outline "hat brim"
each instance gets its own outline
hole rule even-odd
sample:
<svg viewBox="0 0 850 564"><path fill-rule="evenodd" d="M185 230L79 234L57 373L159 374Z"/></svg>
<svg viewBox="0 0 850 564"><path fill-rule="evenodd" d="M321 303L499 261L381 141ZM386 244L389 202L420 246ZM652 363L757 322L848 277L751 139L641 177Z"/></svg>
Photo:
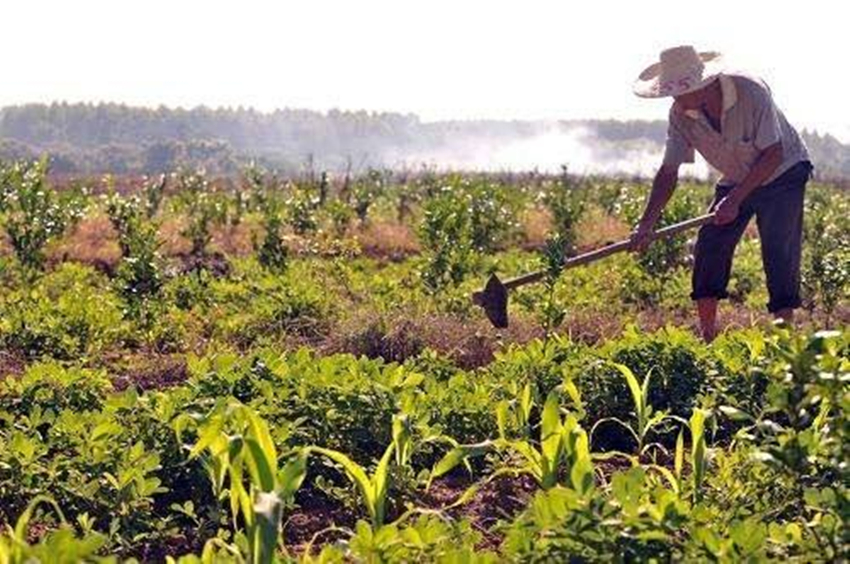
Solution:
<svg viewBox="0 0 850 564"><path fill-rule="evenodd" d="M663 66L660 62L647 67L633 84L633 91L637 96L647 98L659 98L677 96L698 90L711 83L724 69L725 65L721 54L716 52L701 52L698 56L704 65L704 70L701 79L692 82L683 87L679 87L672 90L662 88L661 78Z"/></svg>

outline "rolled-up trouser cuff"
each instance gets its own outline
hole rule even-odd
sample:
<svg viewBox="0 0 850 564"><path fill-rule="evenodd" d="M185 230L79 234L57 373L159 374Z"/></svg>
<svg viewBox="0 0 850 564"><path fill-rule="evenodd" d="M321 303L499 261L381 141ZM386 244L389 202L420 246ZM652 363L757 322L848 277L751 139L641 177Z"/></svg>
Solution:
<svg viewBox="0 0 850 564"><path fill-rule="evenodd" d="M786 309L795 309L802 306L802 299L798 296L773 300L772 300L767 304L767 308L770 313L774 313Z"/></svg>
<svg viewBox="0 0 850 564"><path fill-rule="evenodd" d="M729 295L727 291L717 291L713 292L709 291L695 291L690 294L690 298L694 301L707 298L712 298L720 300L723 299L728 299Z"/></svg>

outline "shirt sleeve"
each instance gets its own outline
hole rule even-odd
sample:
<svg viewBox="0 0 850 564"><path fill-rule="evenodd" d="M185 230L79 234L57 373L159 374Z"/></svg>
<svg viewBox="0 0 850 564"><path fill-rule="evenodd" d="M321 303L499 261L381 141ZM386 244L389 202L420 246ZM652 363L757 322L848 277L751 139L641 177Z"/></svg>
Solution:
<svg viewBox="0 0 850 564"><path fill-rule="evenodd" d="M684 163L693 163L695 157L693 145L688 141L679 128L676 122L673 111L671 109L668 125L663 164L667 166L676 167Z"/></svg>
<svg viewBox="0 0 850 564"><path fill-rule="evenodd" d="M781 128L778 111L773 100L769 90L765 87L758 89L758 94L755 98L754 118L755 122L755 135L753 141L754 145L757 149L762 150L781 141Z"/></svg>

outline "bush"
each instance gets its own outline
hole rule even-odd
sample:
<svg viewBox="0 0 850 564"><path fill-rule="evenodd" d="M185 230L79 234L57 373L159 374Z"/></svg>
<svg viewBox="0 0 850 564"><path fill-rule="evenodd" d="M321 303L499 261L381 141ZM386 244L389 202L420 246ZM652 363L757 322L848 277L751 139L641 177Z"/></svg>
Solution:
<svg viewBox="0 0 850 564"><path fill-rule="evenodd" d="M216 280L210 284L212 301L221 305L222 317L214 319L215 332L240 346L248 346L259 341L274 342L288 336L310 340L321 338L328 333L334 314L334 308L331 296L312 281L299 279L297 272L290 271L284 276L261 271L251 271L247 279Z"/></svg>
<svg viewBox="0 0 850 564"><path fill-rule="evenodd" d="M838 305L850 299L850 218L850 204L824 191L813 190L807 202L804 229L804 252L802 270L802 287L811 311L818 305L822 309L829 323Z"/></svg>
<svg viewBox="0 0 850 564"><path fill-rule="evenodd" d="M108 215L113 226L117 230L122 256L116 274L116 286L126 305L125 317L141 322L142 327L150 328L161 307L154 302L160 297L163 285L161 259L158 250L161 244L158 238L158 225L148 218L156 209L150 201L145 202L137 196L124 198L113 192L107 198L106 202Z"/></svg>
<svg viewBox="0 0 850 564"><path fill-rule="evenodd" d="M45 245L62 235L68 227L80 218L84 212L85 206L80 193L74 192L59 195L47 185L47 158L37 162L19 162L0 172L0 191L3 195L0 210L3 214L3 224L19 263L28 270L38 271L43 268L45 260Z"/></svg>
<svg viewBox="0 0 850 564"><path fill-rule="evenodd" d="M319 226L317 216L317 212L320 202L319 196L313 192L310 186L303 186L289 182L288 186L290 194L285 203L286 211L286 218L294 233L301 236L313 233L318 230Z"/></svg>
<svg viewBox="0 0 850 564"><path fill-rule="evenodd" d="M260 264L272 272L281 273L286 270L288 259L288 251L283 241L282 235L283 221L279 204L275 198L265 199L261 206L262 216L262 222L264 233L262 242L258 242L255 236L253 240L253 246Z"/></svg>
<svg viewBox="0 0 850 564"><path fill-rule="evenodd" d="M567 256L575 255L578 238L577 226L585 210L587 196L571 177L567 173L566 167L564 166L560 183L549 186L543 195L543 202L552 215L553 221L554 235L560 239L565 246Z"/></svg>
<svg viewBox="0 0 850 564"><path fill-rule="evenodd" d="M202 256L206 254L208 246L212 238L211 230L214 224L225 224L227 215L227 200L220 194L215 192L204 171L200 170L194 172L182 171L177 175L178 189L176 200L176 208L187 216L188 224L181 234L191 241L191 254L195 256Z"/></svg>
<svg viewBox="0 0 850 564"><path fill-rule="evenodd" d="M426 201L423 207L423 218L419 230L419 238L425 251L424 265L421 274L423 283L427 291L435 293L447 288L458 286L475 267L477 259L473 245L466 199L452 192L452 188L446 188L443 193Z"/></svg>
<svg viewBox="0 0 850 564"><path fill-rule="evenodd" d="M49 410L55 414L64 409L83 411L100 410L107 395L112 391L111 383L103 371L77 368L65 368L55 361L48 361L31 364L20 378L8 378L0 381L0 410L23 417L38 411L45 412Z"/></svg>
<svg viewBox="0 0 850 564"><path fill-rule="evenodd" d="M121 304L117 297L109 292L109 285L101 276L88 267L65 263L58 270L43 277L31 288L9 292L0 297L0 341L4 346L17 351L29 358L49 357L69 360L94 354L118 342L125 334L122 318Z"/></svg>

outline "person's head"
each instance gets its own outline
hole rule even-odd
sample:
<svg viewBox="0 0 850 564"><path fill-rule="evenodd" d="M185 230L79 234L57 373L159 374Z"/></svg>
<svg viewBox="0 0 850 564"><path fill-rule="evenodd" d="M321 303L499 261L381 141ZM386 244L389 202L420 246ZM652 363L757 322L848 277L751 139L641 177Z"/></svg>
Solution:
<svg viewBox="0 0 850 564"><path fill-rule="evenodd" d="M662 51L658 61L645 69L634 83L633 90L638 96L652 98L672 96L683 105L698 107L710 90L706 88L714 82L721 69L721 58L719 53L713 52L698 53L692 46L679 46Z"/></svg>
<svg viewBox="0 0 850 564"><path fill-rule="evenodd" d="M682 110L690 110L699 109L708 103L711 97L718 93L719 87L719 81L715 78L697 90L688 91L678 95L673 96L675 102Z"/></svg>

